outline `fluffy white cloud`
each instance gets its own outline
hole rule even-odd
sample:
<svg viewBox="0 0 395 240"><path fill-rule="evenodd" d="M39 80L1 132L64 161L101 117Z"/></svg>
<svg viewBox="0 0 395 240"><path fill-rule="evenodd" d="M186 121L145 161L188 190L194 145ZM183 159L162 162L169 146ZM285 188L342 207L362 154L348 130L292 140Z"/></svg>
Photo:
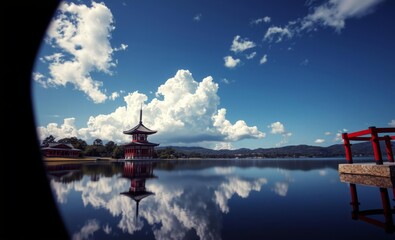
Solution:
<svg viewBox="0 0 395 240"><path fill-rule="evenodd" d="M232 124L226 117L226 109L222 108L218 110L219 98L217 94L218 88L218 84L214 82L212 77L206 77L200 82L196 82L188 70L179 70L174 77L170 78L158 88L155 98L143 106L143 121L145 125L151 129L159 131L149 139L155 142L169 144L211 142L215 144L217 142L227 142L236 141L249 138L263 138L266 134L259 131L256 126L249 127L244 120L239 120ZM86 127L80 128L75 127L75 118L65 118L63 124L59 125L55 123L51 123L46 126L38 127L39 136L43 139L51 134L56 138L71 137L73 136L87 140L92 140L98 138L105 140L111 140L120 143L130 141L130 136L123 134L123 131L133 127L139 122L139 116L140 104L146 102L148 98L147 96L138 92L134 92L124 96L125 106L117 107L114 112L90 117Z"/></svg>
<svg viewBox="0 0 395 240"><path fill-rule="evenodd" d="M329 135L331 135L331 132L325 132L324 134L328 136Z"/></svg>
<svg viewBox="0 0 395 240"><path fill-rule="evenodd" d="M324 143L326 141L323 139L316 139L314 142L318 144Z"/></svg>
<svg viewBox="0 0 395 240"><path fill-rule="evenodd" d="M288 143L289 138L292 136L292 133L285 130L285 126L280 122L278 121L273 123L269 125L268 124L268 128L271 128L271 133L274 134L281 134L282 138L282 140L278 143L276 145L277 147L285 145L287 143Z"/></svg>
<svg viewBox="0 0 395 240"><path fill-rule="evenodd" d="M255 47L256 45L254 42L250 41L246 38L243 39L238 35L234 37L230 50L236 53L242 52L248 49Z"/></svg>
<svg viewBox="0 0 395 240"><path fill-rule="evenodd" d="M263 23L261 22L267 23L271 22L271 18L269 16L265 16L265 17L252 20L251 23L252 24L258 24Z"/></svg>
<svg viewBox="0 0 395 240"><path fill-rule="evenodd" d="M42 126L37 128L38 134L42 140L43 139L51 135L58 139L62 138L71 137L75 137L79 136L79 133L75 125L75 118L65 118L63 122L59 127L57 123L51 123L49 124L45 127Z"/></svg>
<svg viewBox="0 0 395 240"><path fill-rule="evenodd" d="M270 129L271 127L271 133L274 134L281 134L285 133L285 128L283 124L281 122L277 121L278 122L275 122L268 126Z"/></svg>
<svg viewBox="0 0 395 240"><path fill-rule="evenodd" d="M118 92L113 92L110 96L109 98L112 100L114 100L120 96Z"/></svg>
<svg viewBox="0 0 395 240"><path fill-rule="evenodd" d="M266 53L260 60L260 64L264 64L268 61Z"/></svg>
<svg viewBox="0 0 395 240"><path fill-rule="evenodd" d="M223 108L217 111L219 112L215 115L213 117L214 122L213 125L218 130L219 130L222 135L225 136L225 140L232 141L236 141L247 138L261 138L265 137L265 133L260 132L256 126L250 127L242 120L238 120L235 124L231 124L229 120L226 119L226 109Z"/></svg>
<svg viewBox="0 0 395 240"><path fill-rule="evenodd" d="M42 74L38 72L34 72L33 75L33 80L39 83L39 84L45 88L49 87L47 86L47 82L45 80L45 76Z"/></svg>
<svg viewBox="0 0 395 240"><path fill-rule="evenodd" d="M237 66L239 63L240 65L240 59L235 58L237 59L235 59L231 56L227 56L225 57L224 58L224 63L225 61L224 65L229 68L233 68Z"/></svg>
<svg viewBox="0 0 395 240"><path fill-rule="evenodd" d="M388 126L395 127L395 120L390 120L392 121L387 124L390 125Z"/></svg>
<svg viewBox="0 0 395 240"><path fill-rule="evenodd" d="M41 78L39 82L45 86L65 86L68 84L74 85L75 88L83 92L95 103L102 103L109 97L100 89L104 82L93 79L90 72L101 72L107 74L112 74L111 69L116 65L112 57L114 51L125 50L128 46L123 44L118 48L112 48L109 40L111 36L111 32L116 28L113 25L113 16L110 10L102 3L91 2L91 7L83 4L78 5L73 3L62 2L56 16L51 23L47 32L47 42L55 49L61 51L45 57L44 56L43 61L47 62L50 76L45 80Z"/></svg>

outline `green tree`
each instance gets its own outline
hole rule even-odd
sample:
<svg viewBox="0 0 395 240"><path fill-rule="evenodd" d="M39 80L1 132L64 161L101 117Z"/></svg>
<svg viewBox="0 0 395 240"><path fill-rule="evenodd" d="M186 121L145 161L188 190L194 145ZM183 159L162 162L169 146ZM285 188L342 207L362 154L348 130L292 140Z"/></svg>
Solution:
<svg viewBox="0 0 395 240"><path fill-rule="evenodd" d="M70 138L65 138L61 139L58 141L59 143L72 144L74 148L76 148L84 151L87 146L87 144L84 140L80 139L75 138L77 137L72 137Z"/></svg>
<svg viewBox="0 0 395 240"><path fill-rule="evenodd" d="M113 152L117 145L117 144L112 141L110 141L106 143L105 146L107 156L111 156Z"/></svg>
<svg viewBox="0 0 395 240"><path fill-rule="evenodd" d="M113 151L111 157L114 158L118 159L119 158L124 158L124 148L121 146L116 146Z"/></svg>
<svg viewBox="0 0 395 240"><path fill-rule="evenodd" d="M49 143L54 143L55 142L55 138L51 135L47 137L42 141L43 146L44 145L45 145Z"/></svg>
<svg viewBox="0 0 395 240"><path fill-rule="evenodd" d="M93 141L93 145L96 146L103 146L103 141L100 139L96 139Z"/></svg>
<svg viewBox="0 0 395 240"><path fill-rule="evenodd" d="M157 150L157 156L160 158L164 159L177 158L176 151L172 148L168 147L168 148Z"/></svg>

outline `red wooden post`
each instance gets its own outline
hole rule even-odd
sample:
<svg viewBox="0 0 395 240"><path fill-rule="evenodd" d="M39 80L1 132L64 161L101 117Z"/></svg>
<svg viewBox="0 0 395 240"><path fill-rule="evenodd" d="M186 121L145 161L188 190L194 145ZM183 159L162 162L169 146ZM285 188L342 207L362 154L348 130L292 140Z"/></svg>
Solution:
<svg viewBox="0 0 395 240"><path fill-rule="evenodd" d="M389 200L389 196L388 192L386 188L380 188L380 192L383 209L385 220L386 231L391 232L393 232L393 223L391 207Z"/></svg>
<svg viewBox="0 0 395 240"><path fill-rule="evenodd" d="M342 136L344 142L344 146L345 150L347 163L351 164L353 163L352 156L350 140L349 141L348 135L347 133L343 133Z"/></svg>
<svg viewBox="0 0 395 240"><path fill-rule="evenodd" d="M394 157L392 149L391 138L389 135L386 135L385 138L386 147L386 151L389 163L390 162L394 162Z"/></svg>
<svg viewBox="0 0 395 240"><path fill-rule="evenodd" d="M357 193L356 184L354 184L350 183L349 188L350 186L351 199L352 211L352 219L356 220L357 219L358 219L359 210L359 206L358 197Z"/></svg>
<svg viewBox="0 0 395 240"><path fill-rule="evenodd" d="M382 165L383 163L380 147L379 139L376 127L369 127L369 129L371 133L371 140L373 148L375 160L377 165Z"/></svg>

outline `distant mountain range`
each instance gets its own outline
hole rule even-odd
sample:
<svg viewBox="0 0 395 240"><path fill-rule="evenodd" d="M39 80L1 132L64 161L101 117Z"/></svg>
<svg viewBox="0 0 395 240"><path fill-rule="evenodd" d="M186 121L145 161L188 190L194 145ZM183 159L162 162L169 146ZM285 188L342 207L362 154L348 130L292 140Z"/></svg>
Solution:
<svg viewBox="0 0 395 240"><path fill-rule="evenodd" d="M290 158L313 157L345 157L345 152L343 144L338 144L327 147L305 145L297 145L274 148L261 148L253 149L243 148L232 150L223 149L221 150L216 150L199 147L162 146L155 149L160 153L161 151L172 150L174 156L179 157L190 157L213 158L232 158L237 157L242 158L251 157L274 158L285 158L290 157ZM373 150L371 142L364 142L362 143L357 143L352 145L352 152L354 156L360 156L362 157L373 156ZM384 159L386 159L385 144L381 142L381 149ZM395 154L394 143L392 149Z"/></svg>

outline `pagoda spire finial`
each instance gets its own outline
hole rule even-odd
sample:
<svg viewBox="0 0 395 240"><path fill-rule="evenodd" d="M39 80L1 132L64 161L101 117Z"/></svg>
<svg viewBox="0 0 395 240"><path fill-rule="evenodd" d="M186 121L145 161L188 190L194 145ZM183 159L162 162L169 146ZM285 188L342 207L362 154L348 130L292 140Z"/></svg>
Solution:
<svg viewBox="0 0 395 240"><path fill-rule="evenodd" d="M141 102L140 113L140 125L142 122L142 104Z"/></svg>

